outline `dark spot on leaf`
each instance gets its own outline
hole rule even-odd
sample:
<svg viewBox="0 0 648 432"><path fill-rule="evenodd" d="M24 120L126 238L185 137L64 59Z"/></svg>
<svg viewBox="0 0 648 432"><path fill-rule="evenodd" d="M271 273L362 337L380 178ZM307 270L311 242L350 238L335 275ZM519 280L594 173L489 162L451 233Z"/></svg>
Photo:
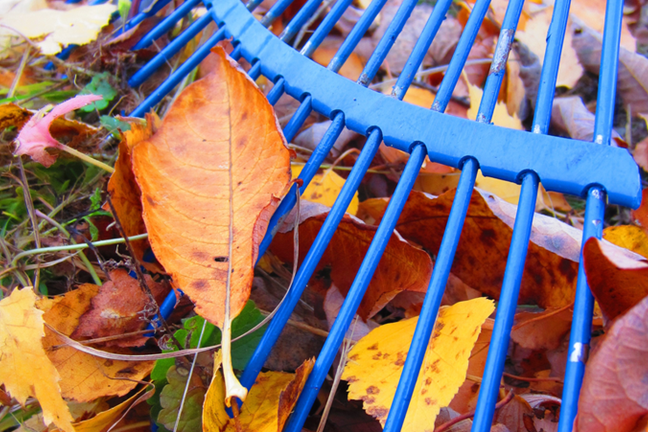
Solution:
<svg viewBox="0 0 648 432"><path fill-rule="evenodd" d="M380 360L380 359L382 355L382 354L379 350L379 352L375 354L372 358L374 360Z"/></svg>
<svg viewBox="0 0 648 432"><path fill-rule="evenodd" d="M423 395L426 394L428 390L425 388L424 387L421 391L422 396Z"/></svg>
<svg viewBox="0 0 648 432"><path fill-rule="evenodd" d="M348 358L350 359L348 360L357 361L359 357L359 355L358 354L354 354Z"/></svg>
<svg viewBox="0 0 648 432"><path fill-rule="evenodd" d="M347 378L346 377L346 381L350 383L352 383L358 381L358 380L355 376L351 376Z"/></svg>
<svg viewBox="0 0 648 432"><path fill-rule="evenodd" d="M430 398L425 398L425 401L426 405L432 405L432 399Z"/></svg>
<svg viewBox="0 0 648 432"><path fill-rule="evenodd" d="M145 195L146 200L149 205L153 207L155 207L157 205L155 201L149 195Z"/></svg>
<svg viewBox="0 0 648 432"><path fill-rule="evenodd" d="M206 288L208 284L207 283L205 280L196 280L190 283L191 287L197 290L202 290Z"/></svg>
<svg viewBox="0 0 648 432"><path fill-rule="evenodd" d="M370 396L364 396L360 398L360 399L368 404L373 404L375 402L375 398Z"/></svg>
<svg viewBox="0 0 648 432"><path fill-rule="evenodd" d="M558 266L560 273L564 275L570 281L576 278L577 272L575 263L570 260L562 258Z"/></svg>
<svg viewBox="0 0 648 432"><path fill-rule="evenodd" d="M425 381L425 385L429 386L432 382L432 380L429 376Z"/></svg>
<svg viewBox="0 0 648 432"><path fill-rule="evenodd" d="M367 394L376 394L380 393L380 389L378 387L374 386L371 386L366 389Z"/></svg>
<svg viewBox="0 0 648 432"><path fill-rule="evenodd" d="M371 415L379 418L383 418L386 417L389 411L387 408L383 407L377 407L375 408L366 412Z"/></svg>
<svg viewBox="0 0 648 432"><path fill-rule="evenodd" d="M217 262L223 263L224 262L228 262L228 257L226 256L216 256L218 257L214 257L214 261Z"/></svg>
<svg viewBox="0 0 648 432"><path fill-rule="evenodd" d="M492 229L485 229L481 231L480 237L480 241L487 247L493 247L495 244L495 231Z"/></svg>
<svg viewBox="0 0 648 432"><path fill-rule="evenodd" d="M113 365L113 361L109 359L108 359L104 361L104 365L105 367L109 367Z"/></svg>
<svg viewBox="0 0 648 432"><path fill-rule="evenodd" d="M384 359L390 358L388 357L390 356L389 353L384 353L382 357Z"/></svg>
<svg viewBox="0 0 648 432"><path fill-rule="evenodd" d="M127 367L123 369L122 369L117 372L117 375L129 375L135 373L135 369L132 367Z"/></svg>
<svg viewBox="0 0 648 432"><path fill-rule="evenodd" d="M368 350L378 350L378 344L376 343L371 346L366 349Z"/></svg>

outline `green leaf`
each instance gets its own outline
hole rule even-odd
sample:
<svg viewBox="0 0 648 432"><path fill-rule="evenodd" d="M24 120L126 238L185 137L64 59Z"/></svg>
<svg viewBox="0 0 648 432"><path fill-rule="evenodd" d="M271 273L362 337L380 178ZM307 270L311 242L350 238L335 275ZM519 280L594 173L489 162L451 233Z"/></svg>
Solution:
<svg viewBox="0 0 648 432"><path fill-rule="evenodd" d="M81 94L91 94L103 96L103 99L92 103L79 109L84 112L93 112L98 109L99 111L108 107L110 101L114 99L118 92L113 88L109 81L110 76L108 72L104 72L94 76L89 84L88 84L82 89Z"/></svg>
<svg viewBox="0 0 648 432"><path fill-rule="evenodd" d="M169 430L174 430L175 423L188 379L188 370L172 366L168 371L166 377L168 384L165 386L160 394L160 404L162 408L156 420ZM177 430L179 432L190 432L202 430L202 407L206 392L206 388L197 373L193 372L186 396Z"/></svg>
<svg viewBox="0 0 648 432"><path fill-rule="evenodd" d="M102 115L100 118L100 122L103 127L112 134L118 134L120 130L121 132L130 130L131 126L128 122L122 121L110 116L106 115Z"/></svg>

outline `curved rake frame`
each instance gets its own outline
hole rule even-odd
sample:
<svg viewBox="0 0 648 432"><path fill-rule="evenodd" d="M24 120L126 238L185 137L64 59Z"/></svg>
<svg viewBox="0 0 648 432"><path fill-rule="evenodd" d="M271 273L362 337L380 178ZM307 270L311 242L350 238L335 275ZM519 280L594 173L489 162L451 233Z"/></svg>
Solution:
<svg viewBox="0 0 648 432"><path fill-rule="evenodd" d="M390 97L367 89L418 1L404 0L356 84L336 74L387 1L373 0L326 69L308 59L345 12L352 0L337 0L299 53L287 45L319 7L322 0L308 0L278 38L266 29L293 1L278 0L259 22L250 14L262 0L252 0L246 5L236 0L203 1L209 12L198 19L128 81L136 87L214 20L220 28L131 114L139 117L156 105L209 54L210 49L223 38L234 38L233 58L243 57L253 65L248 73L254 80L262 74L275 83L267 98L273 104L285 93L302 102L283 132L290 142L313 109L333 120L331 125L301 173L303 192L345 127L367 136L367 141L342 190L295 277L294 284L270 324L242 377L242 383L250 389L290 316L382 141L411 154L369 249L285 429L292 432L300 431L376 268L426 155L433 161L462 169L461 177L420 316L393 403L384 430L397 432L402 426L441 301L468 208L478 168L486 175L522 184L520 199L492 337L472 430L478 432L490 431L523 272L539 184L549 190L587 197L583 240L601 236L606 202L637 208L640 203L641 186L637 166L627 150L610 147L623 2L618 0L608 0L606 15L595 127L594 143L547 136L559 62L570 5L569 0L556 0L536 103L532 132L505 129L490 124L524 0L510 0L475 122L443 114L489 6L490 0L477 0L437 93L433 106L428 110L401 102L453 0L439 0L428 20ZM579 270L559 432L570 432L575 417L590 337L593 302L581 263ZM139 42L136 48L144 48L166 32L201 1L187 0ZM282 202L260 247L260 256L266 251L281 217L295 205L294 189ZM168 316L176 301L172 294L160 308ZM140 13L133 21L144 19Z"/></svg>

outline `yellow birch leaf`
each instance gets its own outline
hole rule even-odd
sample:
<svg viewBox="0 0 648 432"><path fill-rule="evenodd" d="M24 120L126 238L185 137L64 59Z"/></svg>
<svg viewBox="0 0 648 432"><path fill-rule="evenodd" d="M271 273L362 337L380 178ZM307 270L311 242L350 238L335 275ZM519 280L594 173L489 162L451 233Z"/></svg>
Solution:
<svg viewBox="0 0 648 432"><path fill-rule="evenodd" d="M345 179L340 176L332 170L324 173L319 173L314 176L302 196L302 198L312 202L323 204L331 208L345 183ZM356 191L346 211L347 214L356 215L359 203L358 194ZM303 167L302 165L291 165L293 179L298 177Z"/></svg>
<svg viewBox="0 0 648 432"><path fill-rule="evenodd" d="M643 229L640 227L632 225L625 225L621 226L614 226L604 229L603 234L604 239L618 246L625 248L648 258L648 237Z"/></svg>
<svg viewBox="0 0 648 432"><path fill-rule="evenodd" d="M433 431L436 416L442 407L448 406L461 385L465 381L470 355L480 333L482 324L494 310L493 302L485 298L478 298L441 308L432 338L428 348L403 427L403 431ZM362 400L365 411L377 419L384 425L398 384L418 319L417 317L380 326L359 341L351 351L342 378L349 382L349 398Z"/></svg>
<svg viewBox="0 0 648 432"><path fill-rule="evenodd" d="M154 390L150 390L142 396L142 392L147 388L145 386L143 389L139 391L128 399L113 407L105 411L99 413L90 419L81 421L74 423L74 428L75 432L89 432L104 431L121 420L127 410L131 408L136 404L152 396Z"/></svg>
<svg viewBox="0 0 648 432"><path fill-rule="evenodd" d="M314 359L308 359L294 373L276 372L270 371L259 375L241 408L238 418L230 419L225 412L224 408L225 400L225 386L220 369L216 370L211 384L206 396L203 409L203 432L278 432L282 431L290 413L294 407L314 364Z"/></svg>
<svg viewBox="0 0 648 432"><path fill-rule="evenodd" d="M65 432L74 432L72 424L73 419L67 406L61 395L59 384L60 377L58 372L47 356L41 342L44 335L44 327L43 312L35 307L37 298L31 287L15 289L11 295L0 301L0 383L4 384L7 391L23 405L30 396L36 398L41 406L46 424L53 422Z"/></svg>

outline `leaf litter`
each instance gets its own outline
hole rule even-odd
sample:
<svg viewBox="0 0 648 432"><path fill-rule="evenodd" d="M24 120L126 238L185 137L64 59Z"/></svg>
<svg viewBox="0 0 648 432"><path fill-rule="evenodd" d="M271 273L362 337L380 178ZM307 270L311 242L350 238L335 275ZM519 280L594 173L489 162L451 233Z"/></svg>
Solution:
<svg viewBox="0 0 648 432"><path fill-rule="evenodd" d="M199 262L204 270L235 269L233 283L246 287L233 307L231 329L234 340L259 324L275 304L266 302L262 291L274 286L280 299L289 283L295 248L291 224L283 225L260 267L255 270L256 250L268 219L287 187L292 167L272 110L263 97L272 87L263 77L257 81L260 92L220 50L200 68L213 74L191 85L192 77L161 104L162 121L152 113L143 121L113 115L131 110L168 73L162 71L135 93L122 82L146 60L146 54L125 51L138 34L168 13L168 8L117 40L110 34L116 26L97 19L91 32L54 32L39 40L32 21L23 21L29 42L3 27L6 44L1 73L0 125L7 145L2 148L3 186L0 190L4 261L2 280L3 302L37 282L31 312L42 315L41 334L28 336L44 348L43 367L53 365L43 377L61 387L45 396L20 400L21 393L5 381L8 403L26 403L13 417L0 417L3 429L21 424L41 430L52 418L51 401L64 401L71 414L58 429L92 430L156 422L160 430L281 430L308 374L308 360L296 375L291 372L312 355L308 349L280 354L251 390L236 420L224 411L226 396L220 358L225 352L210 355L223 340L223 283L177 263L177 257ZM558 420L583 216L583 202L541 190L502 389L502 396L492 431L554 430ZM608 208L604 241L590 240L584 247L585 271L595 297L593 355L588 366L577 430L631 430L646 412L638 395L646 386L629 387L625 377L642 371L639 362L623 363L630 358L642 358L634 344L644 333L638 324L645 297L645 211ZM460 173L427 160L360 309L360 347L370 334L415 323ZM317 269L288 327L298 325L302 333L293 343L317 348L330 328L408 156L383 146ZM245 266L228 250L214 252L209 239L220 238L220 245L229 244L229 233L209 234L188 222L197 217L216 218L228 207L200 195L218 183L205 176L217 164L216 146L201 141L215 137L214 118L236 118L231 136L259 142L260 137L273 135L267 155L281 160L280 178L256 209L247 209ZM480 176L450 279L443 301L449 308L498 298L519 188ZM551 133L582 140L592 140L596 87L590 84L598 72L604 1L574 1L554 107ZM526 1L493 122L506 127L526 129L533 108L551 5ZM640 5L625 15L618 88L621 102L614 120L616 143L628 147L642 167L648 166L644 109L645 59L640 52L643 22L636 15ZM446 346L472 351L454 377L451 389L434 388L434 404L413 400L413 406L434 407L437 430L457 430L470 425L492 331L492 320L485 317L476 336L454 339ZM364 137L346 130L304 196L298 243L300 261L304 258L363 143ZM470 54L466 74L457 87L447 113L473 119L506 6L505 2L494 1ZM471 4L454 4L404 101L429 108L466 21ZM354 398L357 381L325 384L320 399L325 402L327 388L337 388L324 415L314 410L307 423L314 431L320 422L328 430L348 430L353 424L379 431L382 418L366 393L358 394L371 418ZM419 4L370 88L388 94L433 6ZM356 80L379 38L389 25L400 2L390 0L340 73ZM103 284L92 284L87 265L65 248L68 243L116 239L122 230L128 237L148 233L149 238L130 242L133 255L121 245L91 248L88 261ZM314 61L327 65L367 4L357 1L314 55ZM175 289L180 302L167 323L156 321L156 308L129 274L137 265L145 269L144 283L153 288L158 305L165 293ZM331 122L313 112L290 145L305 161ZM230 363L236 372L244 368L264 329L232 342ZM69 61L54 60L50 73L37 66L46 53L71 43L81 44ZM35 209L62 225L68 233L45 221L35 226L48 253L32 253ZM43 3L28 2L8 7L3 21L42 9ZM174 203L159 199L173 191L169 179L198 189ZM285 125L298 104L285 96L275 107ZM77 23L95 20L85 7L70 8ZM179 167L162 162L158 149L167 149L182 162ZM606 413L631 403L625 424ZM115 209L115 217L98 207L109 192ZM255 195L259 184L257 175L240 186ZM218 104L227 93L241 95L236 105ZM294 12L287 11L272 28L279 33ZM187 276L208 281L203 290L192 289ZM410 339L400 334L384 340L408 347ZM24 156L22 177L11 150L15 149ZM382 370L372 356L362 371ZM190 254L209 244L206 260ZM155 394L138 383L152 380ZM92 102L77 110L77 97ZM211 98L212 108L202 109L201 100ZM154 212L151 201L161 203L164 211ZM236 268L246 269L244 279L237 280ZM182 219L172 217L172 208L181 212Z"/></svg>

